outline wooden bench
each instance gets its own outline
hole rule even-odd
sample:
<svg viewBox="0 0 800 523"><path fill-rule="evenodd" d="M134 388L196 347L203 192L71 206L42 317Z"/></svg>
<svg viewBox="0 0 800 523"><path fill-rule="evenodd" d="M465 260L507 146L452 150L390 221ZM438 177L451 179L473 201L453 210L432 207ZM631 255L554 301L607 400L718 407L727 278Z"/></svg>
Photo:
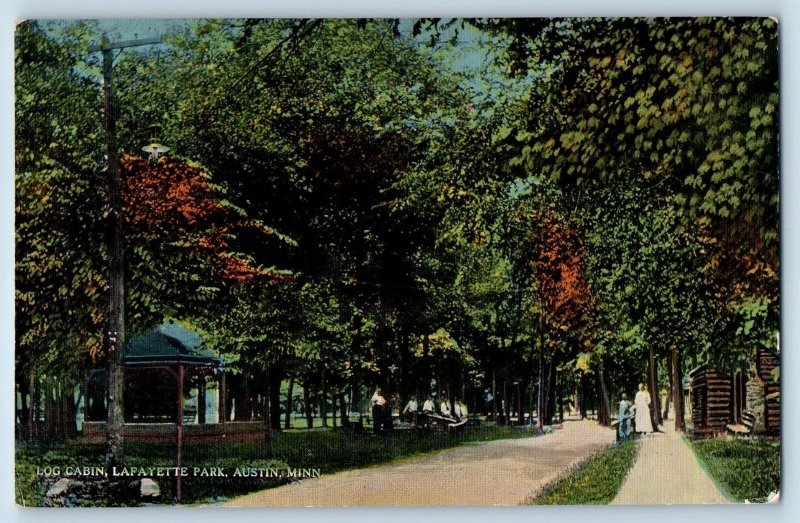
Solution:
<svg viewBox="0 0 800 523"><path fill-rule="evenodd" d="M726 425L726 432L735 437L744 437L753 435L756 418L752 412L744 411L742 415L741 423L737 424L730 424Z"/></svg>
<svg viewBox="0 0 800 523"><path fill-rule="evenodd" d="M467 424L469 420L467 418L460 420L435 414L426 414L431 426L449 433L456 432L463 429Z"/></svg>

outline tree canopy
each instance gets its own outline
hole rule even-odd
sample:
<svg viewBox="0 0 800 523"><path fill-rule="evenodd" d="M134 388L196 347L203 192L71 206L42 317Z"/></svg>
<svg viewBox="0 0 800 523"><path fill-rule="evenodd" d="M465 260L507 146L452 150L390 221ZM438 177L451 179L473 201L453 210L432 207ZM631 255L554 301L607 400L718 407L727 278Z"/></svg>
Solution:
<svg viewBox="0 0 800 523"><path fill-rule="evenodd" d="M775 350L778 325L779 112L776 22L768 18L377 20L198 20L149 49L121 52L113 64L125 219L128 324L132 333L144 332L172 316L194 325L248 379L268 374L272 424L283 408L275 397L282 382L299 383L327 406L362 401L367 390L379 384L397 401L433 393L462 398L506 423L512 410L550 421L563 397L580 391L608 407L609 397L645 379L652 384L673 371L657 363L675 351L685 367L711 362L729 370L744 366L754 346ZM16 64L16 347L18 383L38 369L75 379L102 361L108 257L104 245L109 210L103 153L99 63L88 47L102 36L102 24L29 22L18 26ZM159 125L172 152L156 161L139 155L148 127ZM483 70L458 62L459 51L484 60Z"/></svg>

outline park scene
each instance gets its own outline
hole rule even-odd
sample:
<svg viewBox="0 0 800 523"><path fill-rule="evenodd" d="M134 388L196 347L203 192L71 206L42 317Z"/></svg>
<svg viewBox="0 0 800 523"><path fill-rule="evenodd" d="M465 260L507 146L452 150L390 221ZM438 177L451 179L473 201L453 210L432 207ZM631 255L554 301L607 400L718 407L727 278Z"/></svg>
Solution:
<svg viewBox="0 0 800 523"><path fill-rule="evenodd" d="M777 503L781 488L779 65L777 20L766 18L625 18L26 20L15 27L15 500L23 507L195 505L244 507Z"/></svg>

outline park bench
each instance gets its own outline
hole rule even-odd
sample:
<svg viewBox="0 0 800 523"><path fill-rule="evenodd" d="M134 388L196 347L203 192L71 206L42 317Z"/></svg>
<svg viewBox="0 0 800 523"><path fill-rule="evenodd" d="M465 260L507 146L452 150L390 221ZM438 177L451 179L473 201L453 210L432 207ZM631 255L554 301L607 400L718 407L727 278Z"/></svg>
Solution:
<svg viewBox="0 0 800 523"><path fill-rule="evenodd" d="M741 423L737 424L730 424L726 425L726 432L735 437L743 437L753 435L756 418L752 412L744 411L742 415Z"/></svg>
<svg viewBox="0 0 800 523"><path fill-rule="evenodd" d="M462 430L466 425L469 420L466 418L462 420L457 420L454 418L446 417L435 414L426 414L432 427L451 433Z"/></svg>

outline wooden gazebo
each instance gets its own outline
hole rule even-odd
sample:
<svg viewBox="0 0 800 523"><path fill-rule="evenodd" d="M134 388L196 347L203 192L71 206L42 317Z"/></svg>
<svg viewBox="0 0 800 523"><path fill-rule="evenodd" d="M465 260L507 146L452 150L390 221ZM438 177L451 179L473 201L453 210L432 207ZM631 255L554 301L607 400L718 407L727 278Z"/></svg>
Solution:
<svg viewBox="0 0 800 523"><path fill-rule="evenodd" d="M124 428L125 441L138 442L179 441L183 443L203 443L224 444L248 442L264 443L269 429L263 421L230 422L225 408L226 377L221 359L205 347L199 335L175 322L166 322L154 330L132 338L126 346L122 361L126 384L126 420ZM98 413L105 415L103 396L106 391L100 390L100 397L87 391L85 405L85 419L82 429L82 439L91 442L101 442L106 440L106 424L104 419L98 419ZM174 378L175 403L165 402L165 398L174 396L154 393L143 401L137 401L136 395L148 392L146 387L136 387L137 374L161 372ZM205 379L209 375L218 382L220 413L218 423L207 423L205 410L206 396ZM196 412L187 413L184 408L184 395L187 381L193 377L201 377L197 384L197 423L193 423ZM158 387L161 392L168 391L168 381L158 380L150 388ZM95 371L93 380L97 381L103 371Z"/></svg>
<svg viewBox="0 0 800 523"><path fill-rule="evenodd" d="M129 411L123 430L124 441L176 442L176 467L181 467L184 443L210 443L215 444L249 442L264 443L269 428L262 422L228 422L225 410L225 375L220 358L204 348L203 341L199 335L174 322L168 322L147 333L132 338L126 346L122 359L127 394L124 401L134 409L125 408ZM175 378L176 402L172 408L162 402L163 397L148 398L146 403L157 408L150 409L152 416L142 416L141 410L136 420L136 402L131 400L131 374L142 371L166 371ZM221 413L218 424L205 424L205 378L208 374L219 378ZM198 423L185 426L184 392L187 375L203 377L198 382ZM81 438L88 441L101 442L107 439L106 421L84 421ZM182 500L182 477L176 476L176 491L178 503ZM157 387L164 384L157 381L151 387Z"/></svg>

